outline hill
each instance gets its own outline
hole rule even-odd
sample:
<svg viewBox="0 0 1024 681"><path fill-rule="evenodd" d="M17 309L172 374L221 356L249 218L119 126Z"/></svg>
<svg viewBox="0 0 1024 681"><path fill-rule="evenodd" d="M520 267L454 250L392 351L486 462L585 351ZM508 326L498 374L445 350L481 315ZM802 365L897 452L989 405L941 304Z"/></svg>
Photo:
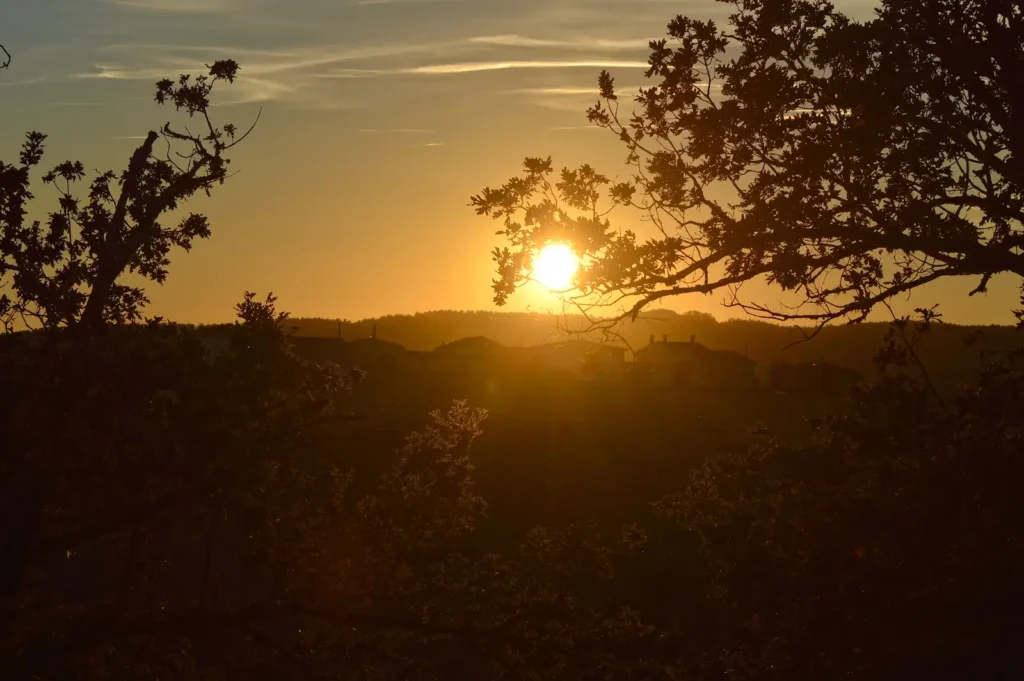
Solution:
<svg viewBox="0 0 1024 681"><path fill-rule="evenodd" d="M873 372L873 359L882 345L888 326L885 322L828 327L812 340L800 342L810 329L748 320L717 320L709 314L655 311L617 329L622 339L609 342L627 344L635 351L655 339L687 340L692 336L710 348L740 352L757 361L762 371L773 362L827 362L865 373ZM482 336L507 346L530 346L562 339L585 328L583 318L542 314L447 310L409 315L396 315L357 321L321 319L291 319L298 336L327 337L341 337L347 340L368 337L375 332L378 338L397 343L410 350L431 350L443 344L470 337ZM1021 347L1024 335L1013 327L1000 326L972 327L938 323L919 345L919 353L937 384L949 387L969 379L975 371L994 355ZM598 334L588 334L591 339L601 339Z"/></svg>

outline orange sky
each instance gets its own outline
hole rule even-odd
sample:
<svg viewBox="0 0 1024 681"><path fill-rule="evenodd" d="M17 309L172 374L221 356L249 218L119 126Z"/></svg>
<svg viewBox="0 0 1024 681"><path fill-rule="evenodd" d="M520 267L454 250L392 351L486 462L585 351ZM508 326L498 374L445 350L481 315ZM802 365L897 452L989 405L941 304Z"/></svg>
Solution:
<svg viewBox="0 0 1024 681"><path fill-rule="evenodd" d="M5 0L0 10L0 40L16 55L10 71L0 74L0 108L3 118L2 158L13 159L23 131L37 129L50 135L48 162L80 158L89 169L123 168L139 137L171 115L151 102L154 80L201 68L204 62L231 56L242 64L242 80L224 93L217 115L243 125L263 106L261 125L236 155L233 167L242 171L209 199L197 199L187 207L210 215L215 234L188 254L176 253L166 285L150 287L151 313L186 322L224 321L243 290L274 291L293 315L355 318L438 309L492 309L490 250L499 243L493 223L474 216L468 197L515 174L524 155L552 155L557 166L589 162L611 177L625 173L617 141L586 125L585 108L596 100L596 74L607 65L623 86L641 84L648 39L659 37L675 12L722 19L729 7L707 0L288 0ZM917 293L910 306L940 304L949 322L1010 323L1018 295L1013 277L992 283L987 297L966 298L976 281L941 282ZM679 298L669 304L676 310L697 309L728 317L717 296ZM536 290L517 296L508 309L557 309L556 301ZM872 2L849 0L835 3L859 18L870 12ZM751 287L763 301L778 298L773 290Z"/></svg>

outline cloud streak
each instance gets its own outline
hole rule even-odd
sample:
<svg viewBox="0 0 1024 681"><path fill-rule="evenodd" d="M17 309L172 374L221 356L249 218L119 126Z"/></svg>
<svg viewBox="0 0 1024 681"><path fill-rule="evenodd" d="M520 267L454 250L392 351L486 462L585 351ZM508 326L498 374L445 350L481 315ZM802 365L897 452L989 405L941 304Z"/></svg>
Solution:
<svg viewBox="0 0 1024 681"><path fill-rule="evenodd" d="M400 4L438 3L462 2L464 0L356 0L353 4L357 6L376 6Z"/></svg>
<svg viewBox="0 0 1024 681"><path fill-rule="evenodd" d="M536 61L509 61L475 62L429 65L410 68L401 70L402 73L433 75L462 74L491 71L533 69L603 68L613 69L648 68L648 63L636 61L595 60L591 61Z"/></svg>
<svg viewBox="0 0 1024 681"><path fill-rule="evenodd" d="M108 4L130 9L154 12L210 14L227 12L234 9L238 6L236 0L107 0Z"/></svg>
<svg viewBox="0 0 1024 681"><path fill-rule="evenodd" d="M369 134L385 133L394 134L433 134L436 132L431 129L405 128L399 129L360 129L359 132Z"/></svg>
<svg viewBox="0 0 1024 681"><path fill-rule="evenodd" d="M10 87L32 85L44 82L46 78L40 77L35 78L11 81L0 81L0 88L6 87Z"/></svg>
<svg viewBox="0 0 1024 681"><path fill-rule="evenodd" d="M469 39L470 43L481 45L521 48L562 48L608 50L641 50L647 48L651 39L638 39L612 40L593 38L559 39L539 39L513 34L505 35L480 36Z"/></svg>
<svg viewBox="0 0 1024 681"><path fill-rule="evenodd" d="M511 34L434 41L355 45L338 44L236 48L221 44L183 46L163 44L121 44L105 46L99 50L100 57L91 69L72 75L75 79L117 81L156 81L182 73L198 74L203 71L202 64L220 58L237 58L243 66L234 87L224 89L222 103L237 104L283 100L303 106L330 104L339 96L338 90L324 87L321 79L352 80L403 76L436 77L505 71L588 69L647 69L647 62L616 58L612 55L616 50L638 45L639 41L596 41L589 39L548 40ZM527 94L551 96L596 95L596 88L540 88ZM572 54L602 45L608 54L588 54L574 59ZM535 53L536 58L509 58L520 47ZM157 0L124 0L157 6Z"/></svg>
<svg viewBox="0 0 1024 681"><path fill-rule="evenodd" d="M509 94L553 95L554 96L572 96L595 95L600 94L597 86L590 87L558 87L528 88L518 89L509 91Z"/></svg>

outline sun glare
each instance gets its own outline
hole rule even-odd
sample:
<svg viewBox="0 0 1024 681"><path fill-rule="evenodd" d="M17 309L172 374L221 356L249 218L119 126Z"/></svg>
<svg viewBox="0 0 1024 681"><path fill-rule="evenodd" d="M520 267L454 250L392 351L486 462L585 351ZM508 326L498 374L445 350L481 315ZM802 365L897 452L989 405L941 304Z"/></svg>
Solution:
<svg viewBox="0 0 1024 681"><path fill-rule="evenodd" d="M562 244L552 244L543 248L534 260L534 276L540 283L554 291L562 291L571 288L573 278L579 266L579 259L569 246Z"/></svg>

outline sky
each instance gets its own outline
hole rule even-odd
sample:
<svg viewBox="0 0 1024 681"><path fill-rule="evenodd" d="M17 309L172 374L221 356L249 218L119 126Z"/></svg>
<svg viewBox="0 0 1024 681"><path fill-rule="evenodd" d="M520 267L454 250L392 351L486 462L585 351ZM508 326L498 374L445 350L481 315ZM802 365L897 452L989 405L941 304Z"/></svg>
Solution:
<svg viewBox="0 0 1024 681"><path fill-rule="evenodd" d="M643 85L648 41L662 36L669 20L678 13L724 22L729 6L703 0L0 0L0 41L15 55L10 70L0 73L0 158L13 159L28 129L49 134L47 161L80 160L91 170L121 169L147 131L179 117L151 101L156 79L201 71L204 63L231 57L242 65L239 82L215 94L216 120L246 127L263 108L258 127L232 159L237 174L210 197L195 198L187 208L210 216L214 235L187 254L176 250L167 283L148 287L151 314L192 323L225 321L244 290L275 293L292 315L352 319L444 309L492 309L490 250L501 243L495 224L474 214L468 198L517 174L524 156L553 156L557 167L589 162L611 177L625 177L624 151L614 137L587 124L585 110L596 101L596 77L603 67L613 72L621 89ZM966 297L977 281L942 281L916 293L909 307L940 304L947 320L965 323L1010 323L1018 295L1013 279L996 280L985 297ZM721 294L673 299L665 306L680 311L696 309L724 318L737 314L720 306ZM515 297L507 310L559 310L551 296L535 287ZM837 0L837 6L857 18L866 18L874 7L870 0ZM755 286L751 296L771 302L777 293Z"/></svg>

